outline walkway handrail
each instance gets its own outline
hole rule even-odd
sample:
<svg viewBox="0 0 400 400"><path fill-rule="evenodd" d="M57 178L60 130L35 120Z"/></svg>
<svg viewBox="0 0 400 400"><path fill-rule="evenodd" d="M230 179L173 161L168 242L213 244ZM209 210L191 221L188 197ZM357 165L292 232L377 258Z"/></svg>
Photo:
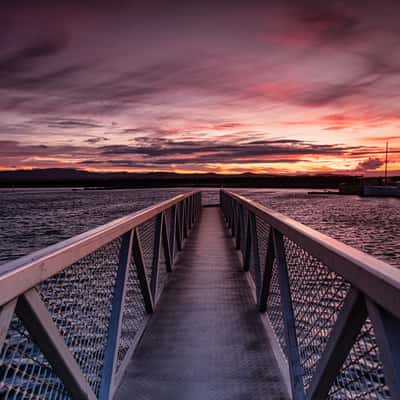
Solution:
<svg viewBox="0 0 400 400"><path fill-rule="evenodd" d="M290 376L293 399L358 398L400 398L400 271L392 266L316 231L288 217L236 193L221 190L221 204L227 224L236 240L236 248L241 251L244 269L250 272L254 284L259 310L265 313L274 338L278 342Z"/></svg>
<svg viewBox="0 0 400 400"><path fill-rule="evenodd" d="M148 317L154 310L169 273L173 268L176 252L182 249L183 243L193 225L198 219L201 208L201 192L182 194L79 235L0 266L0 388L0 398L23 394L23 398L70 398L107 399L111 398L146 324Z"/></svg>

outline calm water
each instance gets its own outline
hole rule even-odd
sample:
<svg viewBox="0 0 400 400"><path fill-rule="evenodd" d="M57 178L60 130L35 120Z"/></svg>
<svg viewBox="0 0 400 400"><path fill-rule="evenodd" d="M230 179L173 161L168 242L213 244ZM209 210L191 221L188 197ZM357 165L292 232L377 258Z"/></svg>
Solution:
<svg viewBox="0 0 400 400"><path fill-rule="evenodd" d="M0 190L0 263L16 258L122 216L166 199L188 189L101 190L89 191L66 189L23 189L19 190ZM361 198L357 196L348 196L308 195L306 190L273 190L241 189L240 192L267 206L285 214L324 233L400 267L400 199L383 199Z"/></svg>

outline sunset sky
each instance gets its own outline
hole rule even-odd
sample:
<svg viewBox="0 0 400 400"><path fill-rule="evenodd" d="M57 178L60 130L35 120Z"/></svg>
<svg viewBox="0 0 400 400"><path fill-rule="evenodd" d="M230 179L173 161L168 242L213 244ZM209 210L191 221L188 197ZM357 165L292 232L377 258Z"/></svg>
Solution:
<svg viewBox="0 0 400 400"><path fill-rule="evenodd" d="M210 2L58 1L17 1L2 1L0 18L0 169L57 167L105 170L200 172L321 173L382 174L385 142L389 141L390 174L400 173L400 1L315 1Z"/></svg>

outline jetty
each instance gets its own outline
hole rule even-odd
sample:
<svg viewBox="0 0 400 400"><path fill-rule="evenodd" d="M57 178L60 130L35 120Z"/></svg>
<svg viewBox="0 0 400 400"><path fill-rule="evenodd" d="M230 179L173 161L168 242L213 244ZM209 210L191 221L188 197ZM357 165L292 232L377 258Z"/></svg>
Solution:
<svg viewBox="0 0 400 400"><path fill-rule="evenodd" d="M400 271L392 266L316 231L234 192L220 189L217 199L206 204L200 191L182 194L79 235L0 266L0 399L177 399L194 400L245 399L300 400L345 399L400 399Z"/></svg>

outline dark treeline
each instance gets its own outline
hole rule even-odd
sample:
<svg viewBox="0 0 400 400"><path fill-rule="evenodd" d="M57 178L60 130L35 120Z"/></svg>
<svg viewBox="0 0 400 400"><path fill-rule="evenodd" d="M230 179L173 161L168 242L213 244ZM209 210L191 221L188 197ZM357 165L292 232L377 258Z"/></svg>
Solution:
<svg viewBox="0 0 400 400"><path fill-rule="evenodd" d="M345 175L275 175L253 174L248 173L239 175L199 174L181 174L157 172L151 173L103 172L92 172L70 169L35 169L33 170L0 171L0 187L89 187L122 188L169 187L187 187L191 186L200 187L218 187L223 186L227 187L300 188L336 188L342 183L353 183L360 177Z"/></svg>

